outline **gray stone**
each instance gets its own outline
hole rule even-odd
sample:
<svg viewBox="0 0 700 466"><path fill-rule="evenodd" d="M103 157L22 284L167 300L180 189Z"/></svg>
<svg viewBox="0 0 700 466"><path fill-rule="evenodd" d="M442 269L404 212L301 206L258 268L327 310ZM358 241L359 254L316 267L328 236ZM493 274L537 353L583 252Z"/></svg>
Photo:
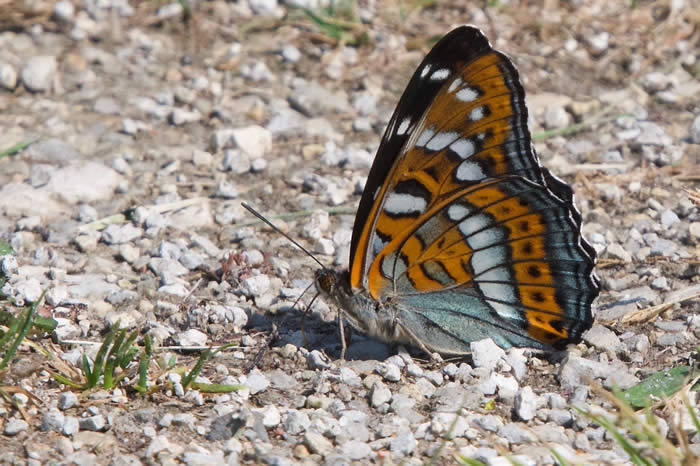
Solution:
<svg viewBox="0 0 700 466"><path fill-rule="evenodd" d="M559 377L562 387L567 389L571 389L575 388L582 383L586 383L586 378L606 378L617 370L609 364L593 361L570 353L565 360L560 364Z"/></svg>
<svg viewBox="0 0 700 466"><path fill-rule="evenodd" d="M661 220L661 224L668 228L669 227L681 222L677 214L673 210L667 209L662 212L660 222Z"/></svg>
<svg viewBox="0 0 700 466"><path fill-rule="evenodd" d="M284 427L287 433L292 435L296 435L300 434L308 429L311 424L311 422L308 416L305 412L294 409L290 409L287 413L286 417L284 421Z"/></svg>
<svg viewBox="0 0 700 466"><path fill-rule="evenodd" d="M143 230L129 223L122 225L117 225L115 224L109 225L102 231L102 240L107 244L122 244L129 243L139 238L143 235Z"/></svg>
<svg viewBox="0 0 700 466"><path fill-rule="evenodd" d="M244 280L242 284L243 288L249 295L254 297L258 297L262 295L268 291L270 287L270 280L268 276L264 274L260 274L249 277Z"/></svg>
<svg viewBox="0 0 700 466"><path fill-rule="evenodd" d="M380 381L376 381L373 386L370 395L370 399L371 405L375 408L385 403L387 403L391 400L392 394L391 390L383 383Z"/></svg>
<svg viewBox="0 0 700 466"><path fill-rule="evenodd" d="M358 441L351 440L341 445L341 450L344 456L352 461L359 461L368 457L369 457L372 452L371 448L367 443Z"/></svg>
<svg viewBox="0 0 700 466"><path fill-rule="evenodd" d="M255 369L250 372L248 376L245 384L250 390L251 395L253 395L264 391L270 386L270 382L259 370Z"/></svg>
<svg viewBox="0 0 700 466"><path fill-rule="evenodd" d="M206 334L197 329L189 329L185 331L176 335L176 340L179 345L186 347L200 347L206 345L208 338Z"/></svg>
<svg viewBox="0 0 700 466"><path fill-rule="evenodd" d="M482 428L490 432L497 432L505 425L499 416L491 415L481 415L475 417L472 422L477 426Z"/></svg>
<svg viewBox="0 0 700 466"><path fill-rule="evenodd" d="M330 453L333 449L333 445L331 441L327 439L322 435L318 433L312 432L306 432L304 436L304 443L308 448L311 453L315 453L320 455L325 456Z"/></svg>
<svg viewBox="0 0 700 466"><path fill-rule="evenodd" d="M388 363L378 363L376 366L376 372L382 376L386 381L393 382L397 382L401 380L401 369L396 364Z"/></svg>
<svg viewBox="0 0 700 466"><path fill-rule="evenodd" d="M112 197L116 189L124 180L123 176L111 168L95 161L88 161L72 165L56 170L48 184L41 189L55 194L69 204L86 203L104 200Z"/></svg>
<svg viewBox="0 0 700 466"><path fill-rule="evenodd" d="M528 385L519 390L515 398L515 411L519 418L525 421L528 421L534 418L537 413L537 410L539 402L539 398Z"/></svg>
<svg viewBox="0 0 700 466"><path fill-rule="evenodd" d="M64 410L70 409L78 404L78 399L76 394L70 391L61 393L59 397L58 404L59 409Z"/></svg>
<svg viewBox="0 0 700 466"><path fill-rule="evenodd" d="M395 437L391 440L390 445L390 451L395 454L399 456L408 456L412 454L417 446L417 442L413 434L410 430L406 430Z"/></svg>
<svg viewBox="0 0 700 466"><path fill-rule="evenodd" d="M525 425L518 423L509 423L502 426L498 431L499 436L504 438L511 444L534 443L538 440L537 439L530 429Z"/></svg>
<svg viewBox="0 0 700 466"><path fill-rule="evenodd" d="M298 62L301 57L301 52L294 46L290 44L283 46L281 54L285 61L289 62L294 63Z"/></svg>
<svg viewBox="0 0 700 466"><path fill-rule="evenodd" d="M45 432L50 431L61 432L65 418L65 417L57 408L52 408L45 413L42 419L42 422L40 426L40 430Z"/></svg>
<svg viewBox="0 0 700 466"><path fill-rule="evenodd" d="M29 426L27 422L21 419L12 418L5 423L4 430L4 434L10 437L12 437L22 432L27 430Z"/></svg>
<svg viewBox="0 0 700 466"><path fill-rule="evenodd" d="M493 370L501 358L505 357L505 351L499 347L490 339L481 340L470 344L470 348L472 352L472 357L475 367L483 367L489 370Z"/></svg>
<svg viewBox="0 0 700 466"><path fill-rule="evenodd" d="M99 414L87 418L83 418L79 420L80 429L90 431L97 432L102 431L107 427L106 421L103 415Z"/></svg>
<svg viewBox="0 0 700 466"><path fill-rule="evenodd" d="M616 351L621 345L621 341L617 335L605 326L598 324L594 324L583 336L583 340L601 350Z"/></svg>
<svg viewBox="0 0 700 466"><path fill-rule="evenodd" d="M14 90L17 84L18 74L15 68L11 65L7 63L0 63L0 88L6 89L10 91Z"/></svg>
<svg viewBox="0 0 700 466"><path fill-rule="evenodd" d="M20 73L20 77L25 87L32 92L41 92L50 90L53 86L57 70L57 62L55 56L36 56L27 60Z"/></svg>
<svg viewBox="0 0 700 466"><path fill-rule="evenodd" d="M230 171L239 175L247 173L251 170L251 160L248 154L239 149L228 149L224 151L224 157L222 163L222 168L226 171Z"/></svg>

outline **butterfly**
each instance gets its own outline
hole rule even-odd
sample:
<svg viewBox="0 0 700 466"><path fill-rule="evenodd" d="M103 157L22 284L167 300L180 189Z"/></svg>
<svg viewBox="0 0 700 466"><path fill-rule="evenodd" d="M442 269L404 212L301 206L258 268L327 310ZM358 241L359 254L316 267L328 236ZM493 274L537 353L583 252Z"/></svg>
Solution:
<svg viewBox="0 0 700 466"><path fill-rule="evenodd" d="M484 33L473 27L461 26L446 34L428 53L411 78L386 129L362 194L352 233L349 270L318 269L314 282L319 293L342 310L342 317L357 330L387 342L408 342L430 352L456 356L470 352L470 342L490 338L501 347L523 346L541 349L559 348L578 340L593 323L592 303L601 289L594 271L596 252L581 235L581 216L574 205L572 189L541 165L530 138L524 90L515 66L505 54L492 48Z"/></svg>

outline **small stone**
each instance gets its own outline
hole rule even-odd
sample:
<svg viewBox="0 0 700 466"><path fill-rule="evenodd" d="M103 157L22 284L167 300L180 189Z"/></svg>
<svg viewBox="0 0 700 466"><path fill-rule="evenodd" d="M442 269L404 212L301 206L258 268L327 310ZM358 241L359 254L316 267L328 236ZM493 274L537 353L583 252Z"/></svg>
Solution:
<svg viewBox="0 0 700 466"><path fill-rule="evenodd" d="M107 244L120 244L129 243L139 238L143 235L143 229L136 227L129 223L122 225L114 225L116 224L109 225L102 231L102 240Z"/></svg>
<svg viewBox="0 0 700 466"><path fill-rule="evenodd" d="M21 419L13 418L6 422L4 429L4 434L11 437L16 435L22 432L27 430L29 426L27 422Z"/></svg>
<svg viewBox="0 0 700 466"><path fill-rule="evenodd" d="M249 156L241 150L237 149L228 149L224 151L224 157L222 163L222 168L226 171L230 171L239 175L247 173L251 170L251 160Z"/></svg>
<svg viewBox="0 0 700 466"><path fill-rule="evenodd" d="M16 88L18 75L17 72L13 66L7 63L0 63L0 87L12 91Z"/></svg>
<svg viewBox="0 0 700 466"><path fill-rule="evenodd" d="M58 408L62 410L66 410L72 408L78 404L78 399L74 392L67 391L69 392L64 392L60 395L58 403Z"/></svg>
<svg viewBox="0 0 700 466"><path fill-rule="evenodd" d="M246 278L242 284L243 288L249 296L255 297L259 297L268 291L270 287L270 280L268 276L264 274L260 274Z"/></svg>
<svg viewBox="0 0 700 466"><path fill-rule="evenodd" d="M593 379L598 378L606 378L616 370L609 364L603 363L583 358L574 354L569 353L564 361L560 364L559 376L560 382L563 388L572 389L577 387L589 378Z"/></svg>
<svg viewBox="0 0 700 466"><path fill-rule="evenodd" d="M483 367L489 370L493 370L501 358L505 357L505 351L499 347L490 338L470 343L470 348L472 352L472 357L475 367Z"/></svg>
<svg viewBox="0 0 700 466"><path fill-rule="evenodd" d="M621 345L620 338L613 332L603 325L596 324L591 328L583 335L583 340L601 350L605 350L616 351Z"/></svg>
<svg viewBox="0 0 700 466"><path fill-rule="evenodd" d="M668 290L669 288L667 277L663 276L655 279L654 279L650 285L652 289L661 290Z"/></svg>
<svg viewBox="0 0 700 466"><path fill-rule="evenodd" d="M269 387L270 383L268 379L258 370L253 370L248 376L247 380L245 384L250 390L251 395L253 395L265 391Z"/></svg>
<svg viewBox="0 0 700 466"><path fill-rule="evenodd" d="M498 435L506 439L510 444L534 443L538 440L529 428L519 423L509 423L501 427L498 431Z"/></svg>
<svg viewBox="0 0 700 466"><path fill-rule="evenodd" d="M238 191L235 184L227 180L223 180L218 183L215 195L215 197L225 199L234 199L238 197Z"/></svg>
<svg viewBox="0 0 700 466"><path fill-rule="evenodd" d="M129 243L121 244L119 248L119 255L126 263L133 264L140 256L140 251L138 247L136 247Z"/></svg>
<svg viewBox="0 0 700 466"><path fill-rule="evenodd" d="M401 380L401 370L396 364L388 363L379 363L376 367L376 372L382 376L386 381L393 382L397 382Z"/></svg>
<svg viewBox="0 0 700 466"><path fill-rule="evenodd" d="M281 54L284 60L289 62L294 63L298 62L301 57L301 53L299 49L292 45L286 45L281 49Z"/></svg>
<svg viewBox="0 0 700 466"><path fill-rule="evenodd" d="M472 422L478 426L490 432L498 432L500 428L504 427L504 424L500 417L493 415L482 415L474 418Z"/></svg>
<svg viewBox="0 0 700 466"><path fill-rule="evenodd" d="M327 439L322 435L314 432L306 432L304 436L304 443L308 448L311 453L315 453L324 456L330 453L333 449L333 445L331 441Z"/></svg>
<svg viewBox="0 0 700 466"><path fill-rule="evenodd" d="M32 92L43 92L51 89L57 72L57 62L55 56L38 56L28 59L21 71L20 77L25 87Z"/></svg>
<svg viewBox="0 0 700 466"><path fill-rule="evenodd" d="M186 347L200 347L205 345L208 339L207 335L199 330L195 329L189 329L175 336L179 345Z"/></svg>
<svg viewBox="0 0 700 466"><path fill-rule="evenodd" d="M234 129L231 133L231 137L234 144L251 158L260 158L267 154L272 148L272 133L268 130L262 127L253 124L252 126Z"/></svg>
<svg viewBox="0 0 700 466"><path fill-rule="evenodd" d="M391 400L392 394L391 390L383 383L381 381L377 381L373 386L371 391L370 396L371 405L375 408L385 403L387 403Z"/></svg>
<svg viewBox="0 0 700 466"><path fill-rule="evenodd" d="M515 410L518 417L524 421L528 421L534 418L537 412L538 397L528 385L519 390L515 398Z"/></svg>
<svg viewBox="0 0 700 466"><path fill-rule="evenodd" d="M103 415L99 414L86 418L80 419L79 424L81 430L84 430L96 432L103 431L106 427L106 421Z"/></svg>
<svg viewBox="0 0 700 466"><path fill-rule="evenodd" d="M265 407L258 410L258 413L262 414L262 422L263 426L267 429L271 429L276 427L280 424L281 420L281 416L278 408L274 405L270 405Z"/></svg>
<svg viewBox="0 0 700 466"><path fill-rule="evenodd" d="M305 412L294 409L290 409L287 413L284 423L284 425L286 432L292 435L297 435L307 430L311 424L309 417Z"/></svg>
<svg viewBox="0 0 700 466"><path fill-rule="evenodd" d="M601 54L608 49L609 45L610 34L604 31L587 38L587 40L592 49L593 54L596 56Z"/></svg>
<svg viewBox="0 0 700 466"><path fill-rule="evenodd" d="M680 223L680 220L677 214L671 210L664 210L661 215L661 222L665 227L669 227L677 223Z"/></svg>
<svg viewBox="0 0 700 466"><path fill-rule="evenodd" d="M341 448L342 454L347 458L352 461L359 461L368 457L369 457L372 452L372 450L367 443L351 440L342 445Z"/></svg>
<svg viewBox="0 0 700 466"><path fill-rule="evenodd" d="M607 254L612 258L621 260L625 262L631 262L632 258L631 254L624 249L620 244L616 243L611 243L606 250Z"/></svg>
<svg viewBox="0 0 700 466"><path fill-rule="evenodd" d="M417 442L413 434L410 430L406 430L395 437L390 443L389 447L391 452L399 456L408 456L412 454L417 446Z"/></svg>

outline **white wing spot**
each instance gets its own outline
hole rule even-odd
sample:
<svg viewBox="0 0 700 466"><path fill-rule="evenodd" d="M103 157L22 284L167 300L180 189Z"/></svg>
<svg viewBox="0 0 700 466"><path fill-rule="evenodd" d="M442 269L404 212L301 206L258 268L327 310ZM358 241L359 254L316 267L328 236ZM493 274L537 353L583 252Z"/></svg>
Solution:
<svg viewBox="0 0 700 466"><path fill-rule="evenodd" d="M420 197L405 193L400 193L392 192L387 198L382 209L389 214L398 215L404 215L424 212L427 206L426 200Z"/></svg>
<svg viewBox="0 0 700 466"><path fill-rule="evenodd" d="M438 151L443 149L452 143L459 134L455 132L440 132L430 139L425 146L426 149L434 151Z"/></svg>
<svg viewBox="0 0 700 466"><path fill-rule="evenodd" d="M442 68L433 72L430 77L430 80L435 81L440 81L444 80L449 76L451 72L450 69L446 68Z"/></svg>
<svg viewBox="0 0 700 466"><path fill-rule="evenodd" d="M483 106L481 106L474 108L471 112L469 118L473 121L478 121L482 119L485 115L485 110Z"/></svg>
<svg viewBox="0 0 700 466"><path fill-rule="evenodd" d="M418 139L416 143L417 148L418 147L422 147L432 138L434 134L434 130L430 128L426 128L421 134Z"/></svg>
<svg viewBox="0 0 700 466"><path fill-rule="evenodd" d="M463 160L468 158L472 156L475 152L475 146L473 142L469 139L462 138L455 141L450 145L450 149L458 155Z"/></svg>
<svg viewBox="0 0 700 466"><path fill-rule="evenodd" d="M479 95L474 89L467 87L462 89L456 93L456 98L463 102L471 102L477 99Z"/></svg>
<svg viewBox="0 0 700 466"><path fill-rule="evenodd" d="M492 222L489 218L483 214L479 214L470 217L461 222L458 226L459 230L466 239L470 246L472 246L470 240L469 242L469 237L475 233L489 226Z"/></svg>
<svg viewBox="0 0 700 466"><path fill-rule="evenodd" d="M450 93L452 92L463 83L462 79L458 77L457 78L453 80L448 89L449 94Z"/></svg>
<svg viewBox="0 0 700 466"><path fill-rule="evenodd" d="M410 118L407 117L402 120L396 132L397 135L401 135L405 134L411 122Z"/></svg>
<svg viewBox="0 0 700 466"><path fill-rule="evenodd" d="M502 246L494 246L489 248L477 251L473 253L470 263L474 271L475 275L479 275L507 262L507 256L506 249ZM474 248L470 242L470 246L474 249ZM482 279L479 276L477 280Z"/></svg>
<svg viewBox="0 0 700 466"><path fill-rule="evenodd" d="M465 161L460 164L457 170L456 174L456 178L460 181L478 181L487 178L481 167L477 163L470 161Z"/></svg>
<svg viewBox="0 0 700 466"><path fill-rule="evenodd" d="M453 204L448 207L447 214L448 218L453 221L460 221L468 215L470 211L468 208L461 204Z"/></svg>
<svg viewBox="0 0 700 466"><path fill-rule="evenodd" d="M492 227L474 234L469 240L470 246L475 249L486 249L504 241L505 237L502 228Z"/></svg>
<svg viewBox="0 0 700 466"><path fill-rule="evenodd" d="M420 77L423 78L428 74L431 68L431 66L432 65L428 64L421 70Z"/></svg>

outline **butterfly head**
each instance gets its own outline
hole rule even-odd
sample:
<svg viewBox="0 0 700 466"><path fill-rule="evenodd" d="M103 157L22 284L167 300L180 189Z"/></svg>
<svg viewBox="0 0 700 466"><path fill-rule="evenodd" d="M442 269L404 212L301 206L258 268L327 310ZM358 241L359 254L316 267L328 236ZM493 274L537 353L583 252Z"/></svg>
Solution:
<svg viewBox="0 0 700 466"><path fill-rule="evenodd" d="M349 288L348 276L347 272L341 272L326 268L316 270L315 275L315 286L319 293L328 298L338 303L348 297L352 294Z"/></svg>

